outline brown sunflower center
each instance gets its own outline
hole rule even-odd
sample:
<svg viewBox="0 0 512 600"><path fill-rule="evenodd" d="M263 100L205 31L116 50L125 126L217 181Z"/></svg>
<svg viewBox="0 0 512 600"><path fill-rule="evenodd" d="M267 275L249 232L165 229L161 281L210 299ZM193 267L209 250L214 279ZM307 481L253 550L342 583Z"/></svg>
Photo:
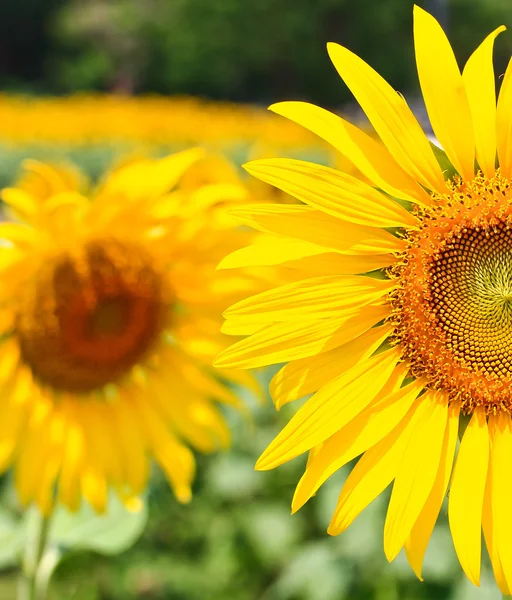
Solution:
<svg viewBox="0 0 512 600"><path fill-rule="evenodd" d="M396 336L404 351L404 358L409 361L416 376L425 378L430 387L446 390L452 400L461 400L463 409L470 413L477 406L484 406L489 413L502 407L512 412L512 198L509 182L497 174L493 181L480 177L469 184L455 183L452 194L434 198L435 208L424 212L420 230L409 235L409 246L403 262L393 273L399 278L399 285L392 299Z"/></svg>
<svg viewBox="0 0 512 600"><path fill-rule="evenodd" d="M77 393L92 391L116 380L126 373L149 352L162 329L166 315L162 279L150 255L143 249L133 244L112 239L105 239L87 243L78 254L64 253L55 257L39 268L32 284L22 291L17 312L16 328L22 359L41 382L55 389Z"/></svg>

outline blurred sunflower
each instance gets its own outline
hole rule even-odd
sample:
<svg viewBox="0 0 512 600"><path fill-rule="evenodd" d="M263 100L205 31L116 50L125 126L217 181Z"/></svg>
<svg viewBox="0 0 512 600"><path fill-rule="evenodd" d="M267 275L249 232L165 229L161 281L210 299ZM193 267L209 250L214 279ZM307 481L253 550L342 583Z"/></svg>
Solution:
<svg viewBox="0 0 512 600"><path fill-rule="evenodd" d="M504 77L497 105L492 59L493 42L504 26L491 33L470 57L461 75L449 42L435 18L416 6L414 10L414 40L419 79L432 127L445 152L432 147L403 97L362 60L336 43L327 46L334 65L366 113L380 139L374 139L336 115L304 102L285 102L270 107L273 111L300 123L336 147L372 182L371 186L345 173L310 163L279 158L248 163L247 171L303 201L307 206L248 206L232 210L244 222L270 235L265 253L259 249L236 251L221 264L226 267L291 261L308 267L311 277L247 298L225 312L230 331L253 334L220 354L217 365L244 368L287 362L270 383L277 408L306 394L313 394L259 458L257 469L271 469L309 450L307 466L293 499L293 512L299 509L337 469L362 454L344 485L328 532L339 535L375 497L394 481L384 529L384 550L390 561L404 548L409 562L420 579L424 554L450 482L448 516L457 556L470 581L479 584L482 526L498 585L506 595L512 590L512 532L510 468L512 457L512 60ZM466 425L454 464L459 424Z"/></svg>
<svg viewBox="0 0 512 600"><path fill-rule="evenodd" d="M216 405L216 400L239 408L240 400L210 367L212 359L226 344L219 329L225 298L238 299L242 290L259 288L258 278L242 274L215 278L215 265L223 255L242 245L250 233L235 230L224 206L245 196L241 187L201 186L186 191L174 188L182 176L202 155L193 149L158 160L145 159L129 162L111 172L94 192L87 192L85 177L73 169L29 161L17 187L4 189L1 196L17 221L0 223L1 314L0 375L2 390L0 413L0 469L15 466L15 481L22 504L34 501L48 514L56 498L74 511L83 497L99 512L105 510L109 486L128 502L146 487L151 456L164 470L179 501L189 501L195 461L188 444L205 453L229 445L229 431ZM219 373L225 381L254 386L253 378L226 371Z"/></svg>

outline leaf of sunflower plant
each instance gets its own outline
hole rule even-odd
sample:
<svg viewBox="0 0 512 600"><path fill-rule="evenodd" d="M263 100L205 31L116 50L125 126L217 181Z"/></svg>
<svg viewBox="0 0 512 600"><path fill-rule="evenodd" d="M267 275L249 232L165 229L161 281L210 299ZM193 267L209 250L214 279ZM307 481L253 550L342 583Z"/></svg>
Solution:
<svg viewBox="0 0 512 600"><path fill-rule="evenodd" d="M19 522L15 519L7 509L0 507L0 569L4 569L16 565L19 561L19 557L22 552L24 544L24 532L23 528L19 526Z"/></svg>
<svg viewBox="0 0 512 600"><path fill-rule="evenodd" d="M439 164L443 172L445 180L452 179L455 174L457 174L457 171L447 156L444 150L431 141L430 145Z"/></svg>
<svg viewBox="0 0 512 600"><path fill-rule="evenodd" d="M122 502L113 494L109 499L108 510L104 515L97 515L85 502L77 513L71 513L61 507L57 509L52 519L49 535L49 545L55 545L64 550L70 551L81 550L90 550L107 555L114 555L129 549L141 535L147 523L148 513L146 503L142 500L131 510L126 509Z"/></svg>

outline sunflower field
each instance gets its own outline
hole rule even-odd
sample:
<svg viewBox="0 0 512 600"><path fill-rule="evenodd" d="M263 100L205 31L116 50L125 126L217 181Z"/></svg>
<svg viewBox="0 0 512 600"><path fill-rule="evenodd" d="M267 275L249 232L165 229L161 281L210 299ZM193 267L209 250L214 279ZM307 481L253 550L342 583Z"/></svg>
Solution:
<svg viewBox="0 0 512 600"><path fill-rule="evenodd" d="M512 595L512 39L512 7L507 0L315 0L213 0L19 0L0 7L0 600L498 600Z"/></svg>

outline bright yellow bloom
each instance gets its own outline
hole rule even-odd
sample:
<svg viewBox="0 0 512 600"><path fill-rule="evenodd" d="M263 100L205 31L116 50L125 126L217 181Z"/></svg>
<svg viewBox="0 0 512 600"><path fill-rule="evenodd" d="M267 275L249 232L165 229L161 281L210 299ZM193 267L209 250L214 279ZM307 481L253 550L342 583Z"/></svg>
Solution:
<svg viewBox="0 0 512 600"><path fill-rule="evenodd" d="M2 197L18 220L0 224L1 316L0 375L2 401L0 407L0 469L14 466L17 490L23 504L35 501L45 513L51 510L55 497L74 511L83 497L99 512L105 509L109 486L127 500L143 491L147 483L150 458L154 458L164 470L179 501L189 501L195 461L189 445L205 453L229 445L229 430L215 403L219 401L239 408L239 399L210 366L212 359L226 344L220 329L221 309L229 297L233 302L242 291L262 289L255 276L240 274L217 277L214 268L222 256L246 243L253 234L236 231L225 207L244 196L244 189L207 184L193 189L175 188L184 173L202 156L200 151L192 150L157 160L139 160L121 166L108 175L95 191L85 195L86 179L71 168L58 168L30 160L17 187L3 190ZM253 386L253 378L226 371L219 373L224 381Z"/></svg>
<svg viewBox="0 0 512 600"><path fill-rule="evenodd" d="M404 548L414 572L421 578L423 556L449 486L448 515L455 548L463 569L472 582L479 583L482 527L498 584L505 595L512 591L512 514L510 510L512 442L512 60L503 79L497 107L492 59L493 43L502 26L488 36L469 59L461 75L446 35L433 17L416 6L414 13L415 51L421 87L432 126L446 154L432 147L403 97L390 87L371 67L347 49L332 43L327 47L335 67L362 106L380 139L374 139L336 115L304 102L285 102L270 109L301 124L331 143L355 165L372 185L339 171L306 162L281 159L258 160L247 165L248 172L305 202L306 206L245 206L234 211L245 223L268 234L267 245L238 251L223 261L223 266L277 263L309 272L297 281L238 302L225 313L231 331L253 334L220 354L217 365L244 368L288 362L273 378L270 388L277 408L304 395L313 394L261 456L256 468L268 470L309 451L308 462L293 499L293 511L298 510L336 470L362 454L344 486L328 531L334 535L343 532L363 509L394 481L384 529L384 550L390 561ZM467 415L469 421L455 459L460 415Z"/></svg>

